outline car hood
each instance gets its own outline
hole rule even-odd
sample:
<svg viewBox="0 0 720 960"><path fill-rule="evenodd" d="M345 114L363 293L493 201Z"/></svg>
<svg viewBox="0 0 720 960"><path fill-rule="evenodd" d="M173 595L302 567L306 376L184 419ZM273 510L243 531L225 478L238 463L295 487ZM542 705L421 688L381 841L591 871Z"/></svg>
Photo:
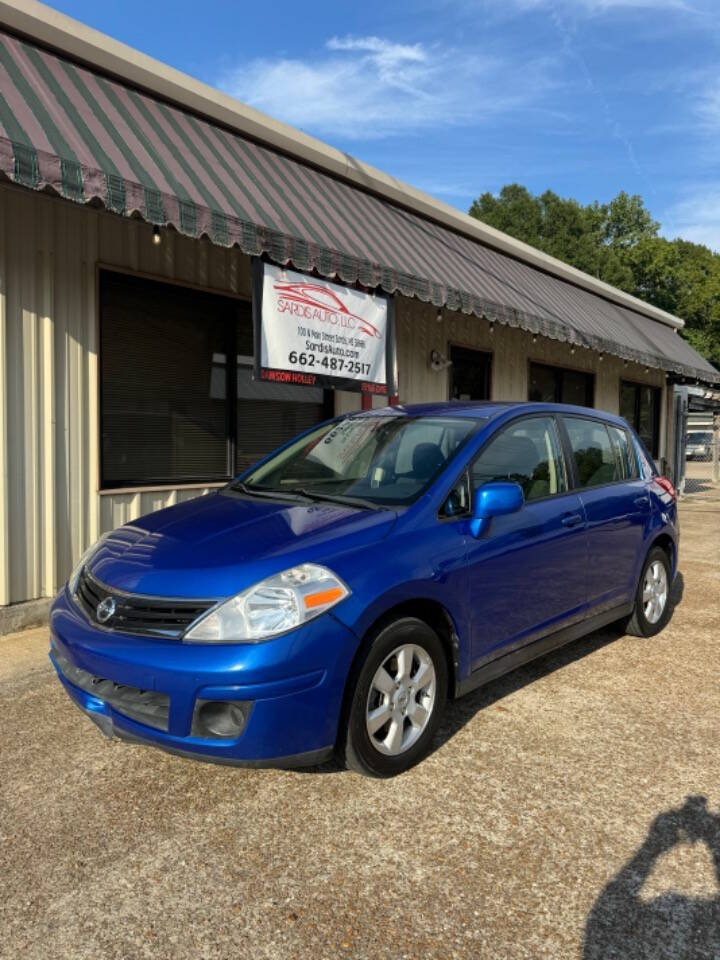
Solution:
<svg viewBox="0 0 720 960"><path fill-rule="evenodd" d="M388 534L398 514L391 510L375 511L322 502L285 502L220 492L195 499L151 514L117 529L99 545L88 564L91 574L112 588L155 596L186 598L219 598L229 596L270 575L303 562L329 563L338 554L378 541Z"/></svg>

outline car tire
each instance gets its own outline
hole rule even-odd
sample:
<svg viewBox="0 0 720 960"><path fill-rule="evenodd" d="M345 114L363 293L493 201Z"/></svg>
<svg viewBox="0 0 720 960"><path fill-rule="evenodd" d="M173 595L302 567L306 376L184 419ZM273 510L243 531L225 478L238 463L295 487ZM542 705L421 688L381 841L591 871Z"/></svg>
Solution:
<svg viewBox="0 0 720 960"><path fill-rule="evenodd" d="M670 598L672 583L671 565L666 551L659 547L653 547L649 552L642 569L636 593L633 612L623 625L624 632L630 635L640 637L651 637L662 631L671 617L672 609Z"/></svg>
<svg viewBox="0 0 720 960"><path fill-rule="evenodd" d="M356 669L355 679L350 691L342 748L346 767L366 776L388 778L404 772L426 756L438 727L446 704L448 687L448 668L444 648L436 632L424 622L407 616L384 626L371 640L365 656Z"/></svg>

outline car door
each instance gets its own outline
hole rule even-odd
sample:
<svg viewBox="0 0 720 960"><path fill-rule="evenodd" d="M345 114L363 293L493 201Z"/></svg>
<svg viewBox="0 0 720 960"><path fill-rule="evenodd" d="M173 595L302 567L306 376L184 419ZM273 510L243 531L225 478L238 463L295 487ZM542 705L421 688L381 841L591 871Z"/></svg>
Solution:
<svg viewBox="0 0 720 960"><path fill-rule="evenodd" d="M473 668L485 662L583 618L586 587L587 546L584 511L578 494L570 490L567 467L556 421L552 415L533 415L514 420L493 436L469 467L473 494L483 483L500 480L518 482L524 490L525 504L517 513L493 518L487 534L477 540L469 538L468 567Z"/></svg>
<svg viewBox="0 0 720 960"><path fill-rule="evenodd" d="M629 601L633 597L636 586L637 570L648 524L651 518L651 505L645 480L640 478L633 446L625 429L603 420L564 414L561 419L565 430L577 488L586 516L589 555L587 593L590 614L600 613Z"/></svg>

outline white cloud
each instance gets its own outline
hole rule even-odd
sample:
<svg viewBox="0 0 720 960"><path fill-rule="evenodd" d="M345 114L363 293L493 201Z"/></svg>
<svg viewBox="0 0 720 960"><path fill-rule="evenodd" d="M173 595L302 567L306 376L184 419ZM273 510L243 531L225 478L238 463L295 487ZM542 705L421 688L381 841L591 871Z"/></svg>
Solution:
<svg viewBox="0 0 720 960"><path fill-rule="evenodd" d="M421 181L414 184L417 188L429 194L440 197L455 198L460 197L464 199L472 195L477 191L477 187L459 183L430 181L426 182Z"/></svg>
<svg viewBox="0 0 720 960"><path fill-rule="evenodd" d="M545 57L509 68L499 57L443 47L398 43L374 36L331 37L320 54L299 59L281 57L256 59L227 73L219 82L222 89L273 116L320 135L357 139L370 139L440 127L476 124L485 118L533 106L551 86L552 63Z"/></svg>
<svg viewBox="0 0 720 960"><path fill-rule="evenodd" d="M326 45L327 49L342 51L357 51L373 54L378 64L386 68L393 68L405 61L420 62L427 60L427 55L421 44L410 45L394 43L376 36L357 37L347 36L343 38L337 37L331 38Z"/></svg>
<svg viewBox="0 0 720 960"><path fill-rule="evenodd" d="M662 217L663 226L662 233L670 239L677 237L707 246L720 254L720 183L699 184L690 190L683 199L669 208Z"/></svg>
<svg viewBox="0 0 720 960"><path fill-rule="evenodd" d="M701 90L695 105L696 111L702 128L716 137L720 120L720 82L713 77Z"/></svg>
<svg viewBox="0 0 720 960"><path fill-rule="evenodd" d="M567 12L596 14L625 9L672 9L688 11L695 9L692 3L687 0L506 0L516 7L525 10L548 8Z"/></svg>

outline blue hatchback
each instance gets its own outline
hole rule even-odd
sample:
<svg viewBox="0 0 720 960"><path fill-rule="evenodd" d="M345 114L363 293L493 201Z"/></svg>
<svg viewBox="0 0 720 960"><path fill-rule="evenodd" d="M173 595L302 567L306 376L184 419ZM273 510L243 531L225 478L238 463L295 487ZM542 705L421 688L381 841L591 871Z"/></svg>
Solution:
<svg viewBox="0 0 720 960"><path fill-rule="evenodd" d="M373 776L393 776L414 764L428 752L447 700L462 695L514 667L611 622L620 621L627 632L649 637L662 629L670 616L669 590L677 568L678 528L673 484L659 475L641 441L621 418L579 407L544 404L454 404L396 407L335 418L288 443L220 491L135 520L105 536L82 559L52 606L50 657L68 694L106 733L204 760L270 766L319 763L336 750L351 768Z"/></svg>

